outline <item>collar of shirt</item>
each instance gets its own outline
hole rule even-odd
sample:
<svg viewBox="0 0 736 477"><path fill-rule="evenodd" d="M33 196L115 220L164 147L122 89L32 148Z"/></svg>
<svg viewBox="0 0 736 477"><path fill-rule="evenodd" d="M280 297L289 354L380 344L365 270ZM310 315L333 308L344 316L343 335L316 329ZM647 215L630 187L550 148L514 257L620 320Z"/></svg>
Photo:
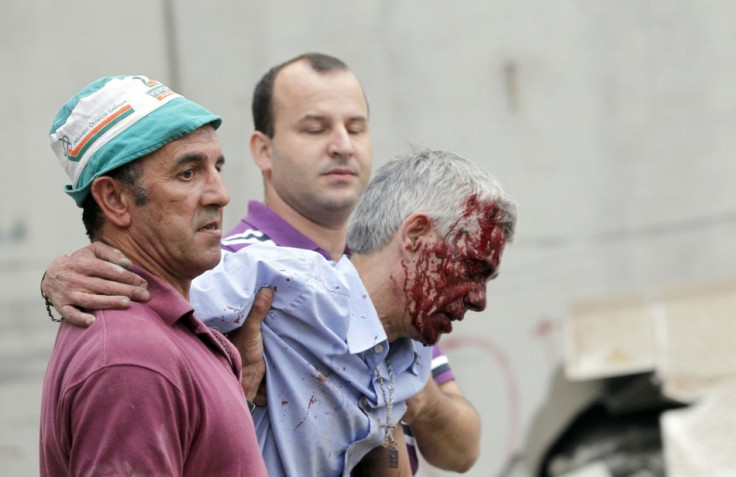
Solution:
<svg viewBox="0 0 736 477"><path fill-rule="evenodd" d="M373 347L382 359L385 354L383 347L388 348L387 336L370 297L355 268L347 256L343 256L336 266L337 270L341 272L341 276L345 279L351 292L352 298L349 302L350 309L349 326L346 338L348 349L351 354L358 354Z"/></svg>
<svg viewBox="0 0 736 477"><path fill-rule="evenodd" d="M429 349L420 343L406 338L400 338L389 344L383 326L370 298L351 261L345 256L335 265L346 281L353 297L350 301L350 317L346 340L349 352L353 354L362 353L372 348L372 352L364 353L363 358L372 368L389 356L393 366L400 372L410 369L415 374L423 373L416 366L429 367L430 359Z"/></svg>
<svg viewBox="0 0 736 477"><path fill-rule="evenodd" d="M131 271L143 277L147 281L151 299L145 304L171 327L181 320L184 325L197 335L211 348L218 351L226 360L236 375L240 378L241 366L238 351L223 335L207 326L193 314L193 307L175 288L162 279L137 265L133 265Z"/></svg>
<svg viewBox="0 0 736 477"><path fill-rule="evenodd" d="M223 242L223 247L231 251L236 251L241 248L227 242L232 241L237 241L236 237L246 231L256 230L261 232L276 245L303 249L315 251L323 256L328 260L333 260L331 254L312 241L275 212L259 201L249 201L248 206L248 213L231 231L227 233ZM350 251L346 246L345 254L349 255Z"/></svg>
<svg viewBox="0 0 736 477"><path fill-rule="evenodd" d="M192 305L176 290L169 284L159 277L142 268L134 264L131 270L145 279L148 284L148 288L151 297L147 304L150 308L158 314L167 324L172 325L185 315L193 311Z"/></svg>

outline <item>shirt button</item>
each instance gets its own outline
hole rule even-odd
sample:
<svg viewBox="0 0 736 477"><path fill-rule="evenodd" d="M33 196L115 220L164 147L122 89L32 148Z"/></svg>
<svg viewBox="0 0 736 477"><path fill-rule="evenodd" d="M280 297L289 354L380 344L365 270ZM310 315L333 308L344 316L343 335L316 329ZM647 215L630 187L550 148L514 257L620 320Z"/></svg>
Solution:
<svg viewBox="0 0 736 477"><path fill-rule="evenodd" d="M374 352L377 354L379 354L383 352L383 348L384 349L382 344L379 344L374 347Z"/></svg>

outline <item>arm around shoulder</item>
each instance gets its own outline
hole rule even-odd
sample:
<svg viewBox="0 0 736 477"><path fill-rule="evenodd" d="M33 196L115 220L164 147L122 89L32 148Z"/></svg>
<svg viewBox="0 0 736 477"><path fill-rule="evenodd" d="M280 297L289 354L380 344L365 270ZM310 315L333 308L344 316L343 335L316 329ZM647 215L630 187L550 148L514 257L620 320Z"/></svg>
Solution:
<svg viewBox="0 0 736 477"><path fill-rule="evenodd" d="M130 301L147 301L150 297L145 280L136 274L128 270L132 264L121 252L101 242L95 242L76 251L70 255L59 256L49 266L42 279L41 292L44 299L58 311L61 317L78 326L89 326L94 320L94 316L83 310L116 309L128 308Z"/></svg>

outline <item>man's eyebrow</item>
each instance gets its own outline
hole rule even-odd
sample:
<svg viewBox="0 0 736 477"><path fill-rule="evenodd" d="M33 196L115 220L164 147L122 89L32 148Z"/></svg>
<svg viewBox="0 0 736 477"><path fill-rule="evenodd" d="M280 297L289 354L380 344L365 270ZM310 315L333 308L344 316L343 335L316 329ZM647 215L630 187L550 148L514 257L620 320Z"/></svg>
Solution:
<svg viewBox="0 0 736 477"><path fill-rule="evenodd" d="M492 277L498 274L498 267L496 267L487 263L486 261L482 261L483 265L482 264L482 269L485 274L491 277Z"/></svg>
<svg viewBox="0 0 736 477"><path fill-rule="evenodd" d="M475 258L471 260L478 268L479 274L488 277L489 279L493 279L497 277L499 273L499 267L490 264L484 259L479 258Z"/></svg>
<svg viewBox="0 0 736 477"><path fill-rule="evenodd" d="M327 119L328 118L324 115L314 114L307 114L300 118L299 120L300 124L302 122L319 121L323 121Z"/></svg>
<svg viewBox="0 0 736 477"><path fill-rule="evenodd" d="M175 169L183 165L191 163L202 163L207 162L208 158L206 154L198 152L192 152L184 155L177 159L172 168ZM221 166L224 165L225 161L224 155L220 155L217 160L216 163Z"/></svg>
<svg viewBox="0 0 736 477"><path fill-rule="evenodd" d="M307 114L300 118L298 122L303 123L301 122L318 121L325 121L329 119L327 115L317 114ZM368 122L368 118L363 115L357 115L353 116L347 117L347 121L352 122L360 121L361 122Z"/></svg>
<svg viewBox="0 0 736 477"><path fill-rule="evenodd" d="M191 152L183 155L178 158L175 163L175 166L179 166L183 164L195 162L202 162L206 160L206 155L203 153L195 152Z"/></svg>

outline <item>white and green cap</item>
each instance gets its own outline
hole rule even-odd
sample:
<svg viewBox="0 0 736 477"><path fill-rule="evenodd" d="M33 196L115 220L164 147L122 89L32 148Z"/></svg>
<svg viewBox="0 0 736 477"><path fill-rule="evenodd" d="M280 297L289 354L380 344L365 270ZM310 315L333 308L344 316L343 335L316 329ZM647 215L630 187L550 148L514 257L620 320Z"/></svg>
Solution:
<svg viewBox="0 0 736 477"><path fill-rule="evenodd" d="M81 207L95 178L158 149L168 143L184 136L204 125L211 124L216 130L221 122L221 118L195 103L176 93L163 84L140 75L103 77L90 84L64 104L54 120L50 130L51 146L71 180L64 190Z"/></svg>

